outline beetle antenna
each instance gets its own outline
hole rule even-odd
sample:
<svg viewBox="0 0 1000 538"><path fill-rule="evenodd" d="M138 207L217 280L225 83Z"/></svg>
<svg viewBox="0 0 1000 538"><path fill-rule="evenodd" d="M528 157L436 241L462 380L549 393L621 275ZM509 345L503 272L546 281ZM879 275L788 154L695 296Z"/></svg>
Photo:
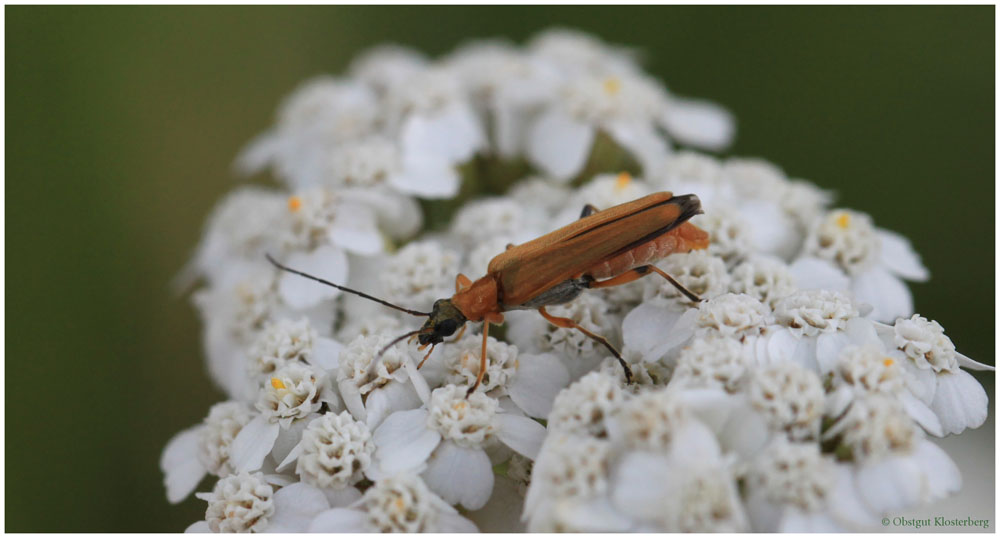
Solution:
<svg viewBox="0 0 1000 538"><path fill-rule="evenodd" d="M417 316L430 316L430 313L421 312L404 308L364 293L339 285L333 283L321 278L293 269L282 264L277 261L269 254L265 254L266 259L275 266L280 269L318 282L338 289L373 301L409 314Z"/></svg>
<svg viewBox="0 0 1000 538"><path fill-rule="evenodd" d="M389 349L401 341L409 337L423 333L428 332L432 332L422 329L419 329L409 332L398 337L393 340L379 351L375 358L375 361L373 361L373 366L377 363L384 353Z"/></svg>

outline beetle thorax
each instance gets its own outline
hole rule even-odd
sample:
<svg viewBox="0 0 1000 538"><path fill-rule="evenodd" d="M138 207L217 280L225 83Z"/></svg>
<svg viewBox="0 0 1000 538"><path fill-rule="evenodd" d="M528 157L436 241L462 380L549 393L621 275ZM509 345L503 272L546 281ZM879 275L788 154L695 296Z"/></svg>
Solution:
<svg viewBox="0 0 1000 538"><path fill-rule="evenodd" d="M481 321L487 314L500 311L497 281L489 274L475 281L468 287L452 296L452 302L469 321Z"/></svg>

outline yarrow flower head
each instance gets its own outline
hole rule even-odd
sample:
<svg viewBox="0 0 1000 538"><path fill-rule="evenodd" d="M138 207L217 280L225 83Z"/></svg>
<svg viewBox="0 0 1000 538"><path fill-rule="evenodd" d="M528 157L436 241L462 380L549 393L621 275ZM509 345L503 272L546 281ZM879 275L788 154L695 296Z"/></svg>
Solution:
<svg viewBox="0 0 1000 538"><path fill-rule="evenodd" d="M930 276L908 239L877 227L873 216L832 205L833 194L762 159L696 153L726 149L736 129L731 113L708 101L678 96L643 70L640 54L581 33L562 29L543 32L522 45L504 40L472 41L437 59L402 46L380 46L359 55L344 73L306 80L279 105L273 125L241 151L234 166L241 175L269 173L274 182L236 187L212 211L195 254L180 276L204 325L204 349L210 377L226 394L200 421L170 438L159 461L169 502L180 503L209 475L204 518L188 527L190 532L467 532L482 531L581 532L851 532L877 529L879 520L956 492L962 483L957 467L934 439L983 425L990 409L986 391L966 369L993 369L961 354L939 323L915 313L908 283ZM664 191L687 197L681 205L665 199Z"/></svg>

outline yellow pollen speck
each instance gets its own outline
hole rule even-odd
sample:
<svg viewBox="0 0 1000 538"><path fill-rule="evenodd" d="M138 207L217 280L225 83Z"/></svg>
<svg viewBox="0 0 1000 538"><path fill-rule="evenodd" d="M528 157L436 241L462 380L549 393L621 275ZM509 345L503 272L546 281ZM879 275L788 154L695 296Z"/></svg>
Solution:
<svg viewBox="0 0 1000 538"><path fill-rule="evenodd" d="M302 205L302 201L301 197L297 196L290 196L287 201L288 209L293 212L298 211Z"/></svg>
<svg viewBox="0 0 1000 538"><path fill-rule="evenodd" d="M466 402L464 401L460 401L452 405L454 410L463 410L466 406Z"/></svg>
<svg viewBox="0 0 1000 538"><path fill-rule="evenodd" d="M842 229L848 228L850 221L850 217L848 213L843 213L836 218L836 224Z"/></svg>
<svg viewBox="0 0 1000 538"><path fill-rule="evenodd" d="M276 389L285 389L286 385L278 378L274 377L272 377L270 381L273 388Z"/></svg>
<svg viewBox="0 0 1000 538"><path fill-rule="evenodd" d="M894 364L894 360L890 358L886 358L883 360L883 364L885 367L889 367L893 365Z"/></svg>
<svg viewBox="0 0 1000 538"><path fill-rule="evenodd" d="M632 179L631 175L627 172L622 171L618 174L615 186L616 190L620 191L627 187L631 183Z"/></svg>
<svg viewBox="0 0 1000 538"><path fill-rule="evenodd" d="M621 82L618 78L610 77L605 79L603 83L603 88L606 93L610 95L616 95L620 91L621 87Z"/></svg>

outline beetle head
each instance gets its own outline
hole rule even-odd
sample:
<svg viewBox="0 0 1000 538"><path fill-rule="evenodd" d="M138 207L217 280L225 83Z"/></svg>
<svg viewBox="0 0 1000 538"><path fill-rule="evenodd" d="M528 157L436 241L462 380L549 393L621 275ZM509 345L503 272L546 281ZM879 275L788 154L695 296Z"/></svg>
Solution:
<svg viewBox="0 0 1000 538"><path fill-rule="evenodd" d="M420 345L441 343L444 338L454 334L467 320L460 310L454 306L450 299L440 299L435 302L429 317L421 329L418 338Z"/></svg>

